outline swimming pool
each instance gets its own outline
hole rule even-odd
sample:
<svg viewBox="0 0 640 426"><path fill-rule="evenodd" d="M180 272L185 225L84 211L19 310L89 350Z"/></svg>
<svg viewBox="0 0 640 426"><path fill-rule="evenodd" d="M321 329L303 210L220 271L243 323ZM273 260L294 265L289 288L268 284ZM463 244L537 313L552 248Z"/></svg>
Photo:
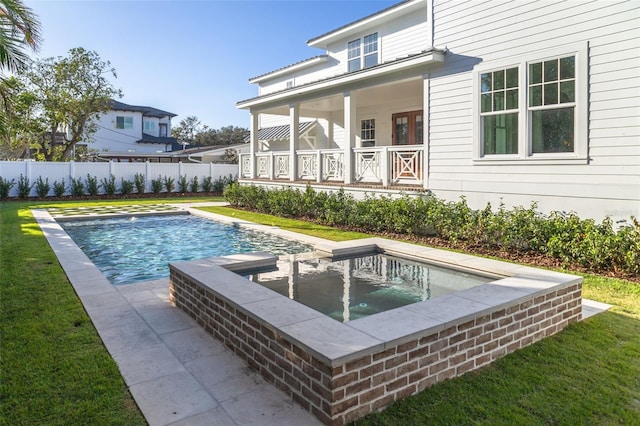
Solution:
<svg viewBox="0 0 640 426"><path fill-rule="evenodd" d="M272 235L230 225L191 215L167 215L163 216L134 216L123 218L117 218L65 221L59 223L74 241L113 284L125 284L169 277L168 262L190 260L241 253L268 251L276 255L306 252L313 250L311 246L288 240Z"/></svg>

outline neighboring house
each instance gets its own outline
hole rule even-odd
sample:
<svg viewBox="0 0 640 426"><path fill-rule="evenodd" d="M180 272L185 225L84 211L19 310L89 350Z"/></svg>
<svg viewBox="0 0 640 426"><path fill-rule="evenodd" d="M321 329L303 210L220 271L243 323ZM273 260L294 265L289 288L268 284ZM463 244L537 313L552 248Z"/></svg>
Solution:
<svg viewBox="0 0 640 426"><path fill-rule="evenodd" d="M98 130L93 136L94 141L85 145L89 155L99 159L115 159L131 161L144 161L147 157L154 158L163 158L164 153L170 152L176 149L181 149L175 138L171 137L171 120L176 114L150 107L130 105L113 100L113 105L111 110L101 116L97 122Z"/></svg>
<svg viewBox="0 0 640 426"><path fill-rule="evenodd" d="M258 96L236 104L251 113L251 153L241 156L241 183L301 187L308 183L322 190L335 190L338 185L356 193L418 193L427 189L440 199L455 200L464 195L473 208L482 208L490 201L495 208L502 201L507 206L538 204L540 211L574 211L583 217L640 217L640 2L521 2L408 0L309 40L308 46L325 50L322 54L250 79L258 88Z"/></svg>
<svg viewBox="0 0 640 426"><path fill-rule="evenodd" d="M179 153L179 158L184 162L209 163L230 163L237 162L238 156L241 154L249 154L249 146L248 142L243 144L202 147L187 149Z"/></svg>

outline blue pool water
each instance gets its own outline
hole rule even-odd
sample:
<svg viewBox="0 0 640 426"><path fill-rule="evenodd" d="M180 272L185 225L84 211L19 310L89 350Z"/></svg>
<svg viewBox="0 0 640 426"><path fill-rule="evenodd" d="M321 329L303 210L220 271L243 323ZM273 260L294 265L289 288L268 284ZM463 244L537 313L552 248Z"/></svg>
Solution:
<svg viewBox="0 0 640 426"><path fill-rule="evenodd" d="M125 284L162 278L169 276L168 262L190 260L241 253L260 251L267 251L275 255L300 253L314 250L310 246L271 235L228 225L195 216L185 215L170 215L88 220L59 223L63 228L94 263L113 284Z"/></svg>

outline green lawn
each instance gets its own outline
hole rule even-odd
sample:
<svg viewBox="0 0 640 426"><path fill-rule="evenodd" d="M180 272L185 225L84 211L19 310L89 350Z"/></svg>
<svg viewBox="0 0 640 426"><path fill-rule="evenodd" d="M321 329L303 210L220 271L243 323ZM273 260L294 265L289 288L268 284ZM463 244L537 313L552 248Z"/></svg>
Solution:
<svg viewBox="0 0 640 426"><path fill-rule="evenodd" d="M108 354L29 210L35 208L171 203L178 199L62 203L0 203L0 425L46 425L93 424L132 425L145 423L113 361ZM640 285L622 280L586 275L584 283L584 296L616 305L611 311L574 325L559 334L506 357L486 368L434 386L423 393L400 402L381 413L372 415L360 421L363 425L467 424L640 424ZM343 231L302 222L222 208L206 208L206 210L279 226L294 231L337 240L366 237L368 235Z"/></svg>

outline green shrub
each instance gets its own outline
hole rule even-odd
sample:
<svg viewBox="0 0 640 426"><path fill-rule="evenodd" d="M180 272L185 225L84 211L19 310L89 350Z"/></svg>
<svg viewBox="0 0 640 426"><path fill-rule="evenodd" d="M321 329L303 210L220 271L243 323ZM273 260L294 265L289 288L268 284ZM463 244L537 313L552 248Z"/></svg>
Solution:
<svg viewBox="0 0 640 426"><path fill-rule="evenodd" d="M151 182L151 187L152 193L157 194L158 194L162 191L163 187L163 182L161 177L159 175L158 179L152 179Z"/></svg>
<svg viewBox="0 0 640 426"><path fill-rule="evenodd" d="M15 184L15 180L13 179L10 181L1 177L0 178L0 199L4 200L8 198L10 190Z"/></svg>
<svg viewBox="0 0 640 426"><path fill-rule="evenodd" d="M212 176L208 176L204 178L203 181L202 187L204 192L208 193L212 192L213 188Z"/></svg>
<svg viewBox="0 0 640 426"><path fill-rule="evenodd" d="M165 189L169 193L173 192L175 189L175 180L174 178L169 176L165 176L163 180Z"/></svg>
<svg viewBox="0 0 640 426"><path fill-rule="evenodd" d="M517 253L539 253L561 260L566 266L578 264L592 271L612 271L635 275L640 274L640 225L634 216L630 222L619 223L616 227L608 217L599 224L591 219L582 220L574 213L554 212L546 216L537 211L537 205L533 202L529 208L519 207L508 209L502 203L495 212L489 203L484 209L474 210L469 207L464 197L455 202L441 200L429 195L418 197L403 196L398 198L368 196L357 202L342 189L332 193L316 192L308 185L304 192L297 189L287 188L268 190L258 186L242 186L234 183L225 187L224 197L232 206L287 217L305 217L323 224L344 226L364 231L379 233L393 233L422 236L435 235L455 246L464 247L475 247Z"/></svg>
<svg viewBox="0 0 640 426"><path fill-rule="evenodd" d="M29 197L31 190L32 186L33 186L30 182L29 178L20 174L17 185L18 198L25 199Z"/></svg>
<svg viewBox="0 0 640 426"><path fill-rule="evenodd" d="M71 178L70 189L71 195L76 196L81 196L85 195L85 186L81 178Z"/></svg>
<svg viewBox="0 0 640 426"><path fill-rule="evenodd" d="M133 193L134 187L134 182L129 180L125 180L124 178L121 178L121 193L124 195L128 195L132 193Z"/></svg>
<svg viewBox="0 0 640 426"><path fill-rule="evenodd" d="M86 189L89 195L94 196L98 195L99 191L99 186L98 179L96 176L92 176L89 174L87 174L86 183Z"/></svg>
<svg viewBox="0 0 640 426"><path fill-rule="evenodd" d="M108 178L104 178L101 180L101 184L106 195L112 195L116 194L117 190L116 178L113 174Z"/></svg>
<svg viewBox="0 0 640 426"><path fill-rule="evenodd" d="M66 191L66 184L64 179L62 179L61 182L55 181L53 183L53 192L56 197L63 197Z"/></svg>
<svg viewBox="0 0 640 426"><path fill-rule="evenodd" d="M137 194L144 194L146 190L145 187L145 177L144 175L140 173L136 173L134 176L134 183L136 190Z"/></svg>
<svg viewBox="0 0 640 426"><path fill-rule="evenodd" d="M198 176L194 176L190 182L190 191L194 193L198 192L199 188Z"/></svg>
<svg viewBox="0 0 640 426"><path fill-rule="evenodd" d="M183 193L184 193L188 192L189 182L186 175L181 175L178 180L178 192Z"/></svg>
<svg viewBox="0 0 640 426"><path fill-rule="evenodd" d="M44 181L42 177L38 177L38 178L35 183L35 187L37 196L41 198L43 198L47 196L51 188L47 177Z"/></svg>

